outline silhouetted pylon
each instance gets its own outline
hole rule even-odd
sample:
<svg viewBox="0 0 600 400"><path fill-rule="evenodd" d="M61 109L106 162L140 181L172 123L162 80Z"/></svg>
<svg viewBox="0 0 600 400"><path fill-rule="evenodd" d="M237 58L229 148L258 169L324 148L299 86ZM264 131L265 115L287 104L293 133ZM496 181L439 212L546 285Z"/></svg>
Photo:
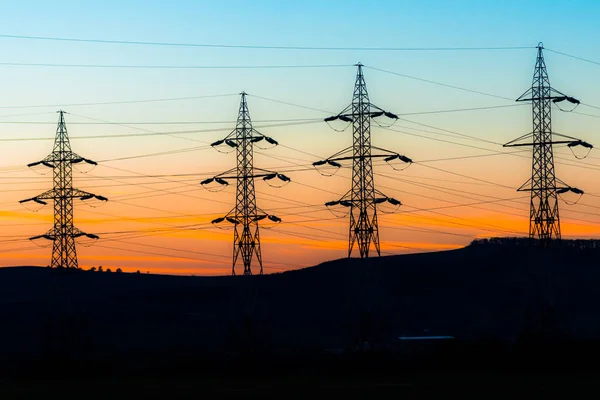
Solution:
<svg viewBox="0 0 600 400"><path fill-rule="evenodd" d="M532 105L533 131L505 144L503 147L531 146L533 150L532 159L532 177L517 190L531 192L529 234L530 239L539 239L540 243L545 246L553 239L561 239L561 232L558 201L559 195L568 192L583 195L583 190L568 185L556 177L555 172L553 153L553 145L566 144L570 148L580 146L591 149L593 145L576 138L552 132L551 119L552 104L567 101L577 106L580 102L576 99L566 95L551 87L543 55L543 46L540 42L537 47L537 56L533 79L532 87L515 101L530 101ZM564 140L553 140L553 136L559 136Z"/></svg>
<svg viewBox="0 0 600 400"><path fill-rule="evenodd" d="M268 183L276 179L284 184L289 183L290 179L283 174L254 167L253 158L254 154L253 149L254 144L264 140L275 147L278 143L273 138L264 135L253 128L246 100L246 93L242 92L236 127L230 134L223 139L212 143L213 148L223 145L235 149L237 156L237 167L205 180L200 183L205 186L214 182L224 187L228 185L228 179L236 179L236 205L228 214L212 221L213 225L226 221L234 225L232 275L236 275L235 268L240 257L244 268L243 275L252 275L251 263L255 255L259 268L259 275L263 273L259 228L259 221L266 219L276 223L281 222L280 218L274 215L266 213L257 206L254 179L261 178Z"/></svg>
<svg viewBox="0 0 600 400"><path fill-rule="evenodd" d="M370 103L361 65L359 62L352 103L336 116L325 118L326 122L339 120L352 124L353 134L353 145L337 153L326 159L312 163L315 167L327 165L337 168L341 167L340 161L352 160L352 187L341 199L325 203L329 206L341 205L350 209L350 219L348 257L351 256L354 245L358 245L360 258L365 258L369 256L369 250L372 243L378 255L380 255L380 246L377 213L377 205L386 202L399 207L401 202L385 195L375 188L373 172L373 158L382 158L387 162L398 160L409 164L413 161L406 156L387 150L371 146L371 136L370 125L371 119L383 116L396 120L398 116L382 109ZM372 149L376 149L381 154L372 154Z"/></svg>
<svg viewBox="0 0 600 400"><path fill-rule="evenodd" d="M107 198L77 189L72 187L72 165L83 162L93 165L98 165L93 161L82 157L74 153L71 149L64 117L65 112L61 110L59 114L59 120L52 153L42 160L27 165L30 167L42 165L53 169L53 189L34 197L19 202L24 203L32 201L45 206L48 200L52 200L54 204L54 227L44 235L31 237L30 240L45 239L53 241L53 248L51 264L51 268L78 268L78 263L75 243L75 239L83 236L93 239L99 239L96 235L84 233L73 225L73 199L78 198L84 200L95 198L101 201L107 201Z"/></svg>

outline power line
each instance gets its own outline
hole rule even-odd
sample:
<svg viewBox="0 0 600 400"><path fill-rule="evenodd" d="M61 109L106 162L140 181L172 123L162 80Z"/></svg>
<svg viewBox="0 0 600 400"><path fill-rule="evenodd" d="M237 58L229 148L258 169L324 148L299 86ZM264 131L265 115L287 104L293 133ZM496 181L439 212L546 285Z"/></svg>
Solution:
<svg viewBox="0 0 600 400"><path fill-rule="evenodd" d="M136 126L127 125L122 123L117 123L87 116L80 115L74 114L74 115L96 122L104 123L114 125L120 126L141 131L148 133L156 133L158 132ZM197 142L207 144L207 143L200 140L195 139L174 134L170 134L169 136L188 141Z"/></svg>
<svg viewBox="0 0 600 400"><path fill-rule="evenodd" d="M50 114L54 115L56 113L54 112L38 112L34 113L16 114L7 115L4 115L0 116L0 118L18 117L27 116L47 115L51 115ZM53 124L56 122L47 122Z"/></svg>
<svg viewBox="0 0 600 400"><path fill-rule="evenodd" d="M522 106L525 104L519 103L515 104L501 105L492 106L472 107L468 108L454 109L439 110L429 111L416 112L406 113L399 113L396 115L401 116L420 115L445 113L456 112L471 111L484 110L505 108L509 108Z"/></svg>
<svg viewBox="0 0 600 400"><path fill-rule="evenodd" d="M440 142L448 143L460 146L478 149L488 151L493 153L510 155L522 158L531 158L522 154L518 151L504 152L497 150L489 149L442 139L434 138L414 133L403 131L389 127L380 126L380 128L401 133L412 136L419 137ZM578 160L572 160L578 163L577 164L561 161L563 162L556 161L557 164L592 170L600 170L600 168L593 168L596 167L600 167L600 165L585 163L587 164L583 164ZM500 143L483 139L468 135L430 126L431 125L422 124L412 121L408 121L417 124L431 127L442 131L454 133L456 135L464 136L467 139L485 142L492 144L500 145ZM437 132L425 131L434 134L448 136L453 136ZM555 159L560 160L567 160L563 157L555 156ZM526 150L521 151L525 152Z"/></svg>
<svg viewBox="0 0 600 400"><path fill-rule="evenodd" d="M521 150L509 152L504 152L496 150L473 146L461 143L433 138L425 136L398 130L390 127L379 126L380 128L394 131L410 135L453 144L492 152L494 154L457 157L442 159L424 160L419 162L423 163L428 162L470 158L497 155L513 155L524 158L530 158L519 154L527 150ZM449 136L442 133L414 128L405 127L408 129L413 129L434 134L468 139L500 146L502 143L497 142L462 133L457 132L402 118L399 118L407 122L449 133ZM429 112L412 113L399 115L411 115L431 113L442 112L461 111L511 107L520 106L524 104L519 103L517 104L461 109L444 110ZM297 107L310 109L322 112L328 112L328 111L287 102L258 96L254 96L267 100ZM280 146L317 158L321 157L311 153L283 145ZM580 167L579 165L564 163L560 163L566 165Z"/></svg>
<svg viewBox="0 0 600 400"><path fill-rule="evenodd" d="M509 152L503 152L495 150L472 146L461 143L432 138L430 137L407 132L379 125L380 128L395 131L413 136L415 136L437 141L445 142L466 147L472 147L477 149L489 151L498 154L508 154L523 158L530 158L519 153L519 151ZM410 120L403 118L399 118L405 121L418 125L427 127L452 134L447 136L463 138L501 146L501 143L441 128ZM269 98L254 96L260 98L271 101L296 107L314 110L325 113L330 113L329 111L310 107ZM524 104L518 103L517 104L494 106L478 108L465 109L443 110L438 112L444 112L481 109L493 108L514 107ZM582 168L589 168L590 164L580 165L562 162L556 162L558 164ZM319 158L319 156L303 151L282 145L282 147L286 147L292 150L300 152L304 154ZM420 130L438 135L445 135L439 132L435 132L424 130ZM600 118L600 116L596 116L588 114L578 113L579 114L592 116ZM563 157L554 157L558 159L565 160ZM409 113L413 115L422 113ZM405 127L411 129L419 130L419 129ZM399 114L402 115L410 115L408 114ZM429 112L422 112L423 114Z"/></svg>
<svg viewBox="0 0 600 400"><path fill-rule="evenodd" d="M568 113L574 114L586 116L596 118L600 118L600 115L596 115L587 113L584 113L576 111L571 111ZM584 106L586 105L584 104L583 104Z"/></svg>
<svg viewBox="0 0 600 400"><path fill-rule="evenodd" d="M85 189L100 188L124 187L128 187L132 186L132 183L122 183L120 184L89 185L85 185ZM187 179L187 180L167 182L163 181L155 182L148 182L144 185L163 185L177 183L190 182L194 181L195 183L196 179ZM5 189L1 192L29 192L35 190L44 190L44 188L33 188L30 187L22 189ZM20 183L10 182L4 182L4 184L17 185L26 185L31 182ZM180 187L190 187L186 184ZM170 189L176 189L175 187Z"/></svg>
<svg viewBox="0 0 600 400"><path fill-rule="evenodd" d="M320 190L322 189L316 188Z"/></svg>
<svg viewBox="0 0 600 400"><path fill-rule="evenodd" d="M341 64L321 65L128 65L106 64L65 64L43 63L30 63L8 62L0 62L0 66L38 67L58 68L83 68L110 69L114 68L119 69L262 69L315 68L331 68L348 67L352 65Z"/></svg>
<svg viewBox="0 0 600 400"><path fill-rule="evenodd" d="M105 162L118 161L149 157L178 154L188 152L203 150L210 148L209 144L204 146L199 146L191 148L182 149L153 153L136 155L134 156L128 156L115 158L111 159L101 160L98 162Z"/></svg>
<svg viewBox="0 0 600 400"><path fill-rule="evenodd" d="M581 103L581 105L596 109L599 109L600 111L600 107L598 106L591 105L589 104ZM586 115L592 115L590 114L583 114ZM596 116L596 117L600 117L600 116Z"/></svg>
<svg viewBox="0 0 600 400"><path fill-rule="evenodd" d="M414 163L424 167L436 170L442 172L458 176L465 178L474 180L485 183L490 184L509 189L514 189L512 186L504 185L496 183L486 180L469 176L464 174L454 172L440 168L435 167L428 165L418 163Z"/></svg>
<svg viewBox="0 0 600 400"><path fill-rule="evenodd" d="M421 187L438 192L444 193L463 198L480 201L479 199L467 196L464 194L494 199L500 202L508 202L522 204L529 204L529 202L521 202L514 199L503 199L498 197L466 191L461 189L456 189L448 188L443 186L419 183L384 174L378 174L378 175L401 182ZM457 207L464 206L464 204L448 201L450 200L441 199L413 193L406 192L406 193L426 198L447 202L452 204L456 204ZM499 213L510 215L522 216L521 214L509 213L508 212L473 206L472 208L476 208ZM565 210L568 212L577 213L596 216L600 216L600 214L573 210ZM517 207L503 204L499 204L500 206L522 211L522 207ZM594 222L570 217L569 220L584 222ZM600 208L583 204L580 205L595 208ZM503 185L498 184L494 184L495 186L504 187Z"/></svg>
<svg viewBox="0 0 600 400"><path fill-rule="evenodd" d="M456 137L469 139L480 142L501 146L502 143L497 142L458 132L418 122L402 118L403 121L411 123L417 125L422 126L451 134L452 135L444 135L447 136ZM418 130L424 132L432 133L434 134L443 135L442 133L436 132L414 128L404 127L410 129Z"/></svg>
<svg viewBox="0 0 600 400"><path fill-rule="evenodd" d="M444 208L457 207L469 206L457 203L452 203L456 205L454 205L449 207L448 206L444 207L438 207L440 208ZM491 202L495 202L502 201L508 201L504 199L497 199ZM452 158L450 159L465 158L469 158L468 156L466 157L458 157ZM315 188L321 190L323 189ZM435 160L430 160L433 161L437 161ZM492 210L490 211L494 211L496 210ZM428 196L423 196L426 197ZM473 207L476 208L478 207ZM488 200L487 202L489 202ZM424 209L423 211L425 211ZM454 216L453 218L455 218Z"/></svg>
<svg viewBox="0 0 600 400"><path fill-rule="evenodd" d="M475 90L447 84L427 79L420 78L408 75L378 68L371 66L364 66L367 68L378 71L394 75L416 80L441 86L459 90L468 92L496 98L510 101L514 101L514 99L509 98Z"/></svg>
<svg viewBox="0 0 600 400"><path fill-rule="evenodd" d="M140 184L138 183L133 183L131 184L139 187L151 189L148 193L162 192L164 196L166 194L181 195L187 197L220 203L226 203L218 200L204 198L185 194L188 192L196 190L197 185L187 184L181 187L189 187L193 189L177 192L166 189L159 189L149 188L144 185L153 184L151 183ZM126 169L103 165L104 167L140 175L132 178L146 177L159 178L166 183L181 183L165 178L172 175L155 175L157 176L148 175ZM113 201L133 206L146 208L164 212L169 212L165 210L156 209L152 207L143 206L130 203L123 202L123 196L110 199ZM277 198L280 204L284 200L288 200L288 204L291 201L304 205L308 205L308 204L295 201L295 200L283 198L279 196L269 195ZM139 197L128 198L128 200L151 197L156 197L154 196L137 196ZM120 180L106 178L117 182L122 183ZM181 174L184 175L199 175L197 174ZM280 210L281 208L276 208ZM155 183L159 182L152 182Z"/></svg>
<svg viewBox="0 0 600 400"><path fill-rule="evenodd" d="M145 254L156 255L164 257L180 259L184 259L191 260L199 262L204 262L216 264L220 264L225 265L225 263L214 260L209 260L197 258L186 256L180 256L167 254L163 253L155 252L140 250L130 249L119 247L110 246L102 245L96 245L96 247L119 250L129 252L140 253Z"/></svg>
<svg viewBox="0 0 600 400"><path fill-rule="evenodd" d="M443 221L448 223L471 228L493 232L497 232L514 234L519 232L504 229L502 228L495 228L495 225L487 224L490 228L479 226L473 224L463 223L458 222L449 220L441 220ZM403 206L407 207L412 208L417 211L425 211L436 214L444 216L448 218L452 218L460 220L467 220L469 219L454 216L443 213L440 212L417 208L417 207L406 205ZM419 217L434 220L440 220L439 218L421 216Z"/></svg>
<svg viewBox="0 0 600 400"><path fill-rule="evenodd" d="M190 195L180 192L174 192L168 189L150 188L146 187L145 184L133 183L131 184L137 186L148 189L152 191L158 191L162 192L166 194L179 195L191 198L196 199L214 202L221 203L225 203L225 202L213 199L211 199ZM124 169L115 167L104 166L104 167L123 171L137 174L142 176L146 175L142 173L138 173ZM118 183L122 183L124 182L114 179L108 179L114 181ZM195 185L189 184L184 185L187 186L192 187ZM119 200L118 196L112 200ZM163 178L162 180L169 181Z"/></svg>
<svg viewBox="0 0 600 400"><path fill-rule="evenodd" d="M147 244L131 242L122 240L121 243L126 244L141 246L150 247L161 249L181 252L215 257L229 259L231 256L226 256L222 254L218 254L212 253L202 252L191 250L180 249L152 244ZM271 262L272 264L276 264L288 266L292 266L293 267L298 265L293 264L278 262Z"/></svg>
<svg viewBox="0 0 600 400"><path fill-rule="evenodd" d="M215 128L211 129L204 129L179 131L159 132L131 133L126 134L104 135L74 136L70 137L71 140L94 139L109 139L113 138L136 137L175 135L176 134L210 133L215 132L232 130L229 128ZM288 126L292 126L312 124L322 122L318 120L309 121L295 122L264 125L259 128L283 127ZM51 137L33 137L29 138L0 138L0 141L5 142L32 141L44 141L55 140Z"/></svg>
<svg viewBox="0 0 600 400"><path fill-rule="evenodd" d="M436 128L436 129L439 129L439 128ZM310 153L307 153L307 154L310 154ZM432 161L435 161L435 160L432 160ZM459 158L458 156L457 158ZM467 158L467 157L464 157ZM434 127L435 128L435 127Z"/></svg>
<svg viewBox="0 0 600 400"><path fill-rule="evenodd" d="M309 110L321 112L327 114L333 114L333 112L325 110L307 106L297 104L280 100L270 98L251 94L247 94L247 96L256 98L281 104L288 105L299 108L307 109Z"/></svg>
<svg viewBox="0 0 600 400"><path fill-rule="evenodd" d="M426 79L391 71L369 66L365 66L365 68L369 68L378 71L415 80L424 82L440 86L454 89L468 92L501 99L511 101L515 100L510 98L475 90ZM463 110L459 109L454 110L431 112L410 113L398 115L416 115L432 113L437 113L461 111L468 111L485 109L509 107L514 107L525 104L518 104L504 105L488 107L480 107L468 108ZM588 116L598 118L600 118L600 116L591 114L583 113L575 111L569 111L575 114ZM600 109L600 107L592 105L581 103L582 105L597 109Z"/></svg>
<svg viewBox="0 0 600 400"><path fill-rule="evenodd" d="M222 124L235 124L235 121L146 121L120 122L116 121L112 122L98 120L98 122L70 122L70 125L122 125L126 124L131 125L171 125ZM525 105L520 102L515 104L449 109L410 112L406 113L398 113L397 116L406 116L436 114L496 109L519 107ZM255 95L246 94L249 96L278 103L312 110L326 113L327 111ZM289 119L255 120L256 123L287 122L316 121L317 119L311 118L295 118ZM3 124L55 124L51 121L0 121ZM196 99L197 98L182 98L162 99L131 101L138 103L158 101L166 101ZM45 112L43 113L35 113L0 116L2 118L18 116L45 115L51 113ZM94 105L91 103L66 105L66 106L89 105ZM49 106L17 106L22 108L31 107L51 107ZM120 104L120 102L102 103L103 104ZM593 108L600 108L592 105L582 104ZM583 115L595 116L596 115L577 113ZM80 115L70 113L71 115L78 116ZM318 118L319 123L322 120Z"/></svg>
<svg viewBox="0 0 600 400"><path fill-rule="evenodd" d="M581 57L554 50L546 48L545 49L545 50L550 52L558 54L575 59L577 59L586 62L598 65L600 65L600 62Z"/></svg>
<svg viewBox="0 0 600 400"><path fill-rule="evenodd" d="M401 230L412 231L425 233L436 234L442 234L470 238L472 239L474 237L471 235L464 234L453 232L442 231L438 229L425 228L418 226L410 225L403 221L401 226L391 225L383 225L381 226L388 229ZM382 215L382 220L385 220L385 216Z"/></svg>
<svg viewBox="0 0 600 400"><path fill-rule="evenodd" d="M477 207L478 204L506 202L514 202L516 198L508 199L502 199L497 197L473 193L470 194L481 197L485 197L493 199L492 201L483 201L479 199L467 196L461 193L469 193L462 190L457 190L460 194L449 193L439 189L430 189L433 188L439 188L439 186L417 183L382 174L377 174L398 181L408 183L420 187L444 193L477 201L477 203L466 204L419 194L406 192L406 193L425 198L441 201L452 204L452 206L441 206L425 209L413 207L414 211L405 211L401 214L416 212L431 212L462 220L467 220L464 218L451 216L437 212L435 210L447 208L468 207L507 214L506 212L499 211L482 207ZM492 224L484 224L493 228L497 228L497 226ZM485 230L487 228L478 227ZM504 230L501 227L500 230Z"/></svg>
<svg viewBox="0 0 600 400"><path fill-rule="evenodd" d="M449 190L458 192L461 194L454 194L457 196L480 201L464 195L464 193L469 193L474 195L486 197L494 199L493 202L514 201L514 199L502 199L492 196L483 195L464 191L465 190L459 190L447 188ZM464 204L453 202L446 200L423 195L414 193L406 192L406 193L435 200L439 200L455 204L451 207L443 206L438 208L450 208L468 206L473 206L476 204ZM399 181L415 184L422 187L429 188L432 190L444 192L440 186L422 184L418 184L402 179L389 176L390 175L378 174ZM297 203L306 204L303 206L299 206L280 208L272 209L274 210L278 210L294 208L315 207L315 205L309 205L305 203L298 202ZM512 215L516 215L518 214L504 212L496 210L492 210L480 207L471 207L474 208L479 208L490 211ZM589 213L579 211L569 210L571 212L587 214L596 216L599 214ZM269 195L278 199L292 200L290 199L286 199L279 196L275 196ZM521 208L517 207L505 206L514 209L521 210ZM501 185L490 182L489 184L496 186L503 186ZM305 213L296 213L288 215L299 215ZM384 188L392 190L393 188L382 186ZM330 191L318 188L314 188L328 192ZM583 219L578 221L584 221ZM437 209L437 207L432 209Z"/></svg>
<svg viewBox="0 0 600 400"><path fill-rule="evenodd" d="M530 49L535 46L524 46L472 47L338 47L298 46L255 45L223 44L195 43L162 42L154 41L135 41L79 38L49 37L41 36L12 35L0 35L0 38L52 41L73 42L107 44L141 45L148 46L183 47L218 48L253 49L288 50L312 50L335 51L471 51L494 50L507 50Z"/></svg>
<svg viewBox="0 0 600 400"><path fill-rule="evenodd" d="M140 103L159 102L169 101L192 100L225 97L234 96L238 93L230 93L228 94L207 95L197 96L167 98L152 99L138 100L112 101L99 102L83 103L59 104L35 105L0 106L0 109L10 109L33 108L61 108L85 106L113 105L132 104Z"/></svg>
<svg viewBox="0 0 600 400"><path fill-rule="evenodd" d="M149 121L131 122L111 121L113 122L108 121L96 120L99 122L69 122L69 125L120 125L124 126L129 125L194 125L204 124L205 125L214 124L235 124L237 121L155 121L153 122ZM253 120L254 123L291 122L296 122L317 121L321 122L321 119L309 118L294 118L292 119ZM54 125L56 123L52 121L0 121L1 124L50 124ZM51 114L49 113L36 113L32 114L23 114L26 115L30 115ZM75 114L70 113L70 115L83 117L86 118L91 118ZM0 116L0 118L6 117L8 116Z"/></svg>

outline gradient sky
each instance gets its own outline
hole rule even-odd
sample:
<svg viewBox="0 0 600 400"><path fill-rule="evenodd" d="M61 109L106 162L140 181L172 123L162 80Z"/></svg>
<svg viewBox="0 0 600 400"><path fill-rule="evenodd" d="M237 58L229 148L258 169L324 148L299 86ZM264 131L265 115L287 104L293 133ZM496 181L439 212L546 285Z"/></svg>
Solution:
<svg viewBox="0 0 600 400"><path fill-rule="evenodd" d="M350 185L348 168L328 178L305 166L351 145L351 129L338 133L319 119L342 110L351 100L357 62L362 62L372 103L399 114L515 104L513 100L530 87L538 41L543 43L552 86L583 101L574 113L554 111L553 130L600 145L597 135L600 119L600 107L599 65L549 51L553 50L600 62L599 27L600 4L594 1L513 1L493 2L471 1L342 1L218 1L127 2L23 1L1 3L0 35L7 35L133 41L241 45L327 47L530 47L526 49L450 51L291 50L154 46L1 38L0 135L3 147L0 174L3 195L0 201L0 265L45 265L50 261L51 243L32 243L26 238L46 232L52 225L52 206L33 212L17 202L51 188L51 171L33 171L25 166L46 156L52 148L58 109L64 109L74 151L101 164L87 173L75 172L74 186L109 197L109 202L97 208L78 202L74 213L77 228L102 236L93 246L78 245L79 265L176 274L229 274L233 231L213 228L208 222L233 208L234 188L213 194L197 184L200 180L235 166L235 154L222 154L204 146L226 135L234 126L241 91L247 91L250 113L257 129L279 141L281 147L256 151L255 166L287 172L294 182L280 189L256 182L259 207L284 219L282 224L261 230L265 272L276 272L346 256L348 218L335 218L322 204L345 193ZM530 177L530 149L504 149L498 145L531 131L531 107L518 105L506 108L403 116L389 131L374 125L372 144L402 153L421 163L399 172L385 165L375 167L377 188L405 203L397 214L380 214L382 253L397 254L457 248L478 237L527 234L529 197L514 190ZM560 204L564 237L599 237L600 231L599 157L595 150L584 160L576 160L567 148L555 148L557 177L588 192L576 205ZM11 63L101 65L194 66L339 65L325 68L239 69L101 68L7 65ZM189 131L181 134L109 138L84 138L92 136ZM412 78L434 81L508 98L503 99L437 85ZM213 96L228 96L179 100L115 104L124 101ZM312 123L270 127L278 120L308 119ZM173 150L180 153L117 160ZM47 138L43 140L9 140L17 138ZM306 109L265 99L296 104ZM395 72L403 77L369 67Z"/></svg>

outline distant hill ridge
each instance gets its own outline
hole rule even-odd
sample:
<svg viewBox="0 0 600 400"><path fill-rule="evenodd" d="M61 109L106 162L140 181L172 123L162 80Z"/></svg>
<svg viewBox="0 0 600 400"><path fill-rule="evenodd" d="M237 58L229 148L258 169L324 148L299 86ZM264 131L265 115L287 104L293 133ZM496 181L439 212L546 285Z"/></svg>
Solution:
<svg viewBox="0 0 600 400"><path fill-rule="evenodd" d="M493 237L489 238L475 239L466 247L497 246L524 247L531 247L535 246L540 242L536 239L534 239L519 237ZM584 250L587 249L600 249L600 240L596 239L563 239L559 240L551 241L549 247L554 248L568 248Z"/></svg>

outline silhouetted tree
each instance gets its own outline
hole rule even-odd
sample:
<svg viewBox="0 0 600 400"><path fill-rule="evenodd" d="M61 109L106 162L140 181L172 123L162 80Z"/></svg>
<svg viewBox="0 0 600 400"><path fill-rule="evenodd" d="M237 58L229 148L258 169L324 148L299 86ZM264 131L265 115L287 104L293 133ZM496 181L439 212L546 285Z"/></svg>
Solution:
<svg viewBox="0 0 600 400"><path fill-rule="evenodd" d="M89 271L94 272L96 271L96 268L95 267L91 267L89 270Z"/></svg>
<svg viewBox="0 0 600 400"><path fill-rule="evenodd" d="M115 271L118 273L122 273L122 269L120 268L119 268Z"/></svg>
<svg viewBox="0 0 600 400"><path fill-rule="evenodd" d="M98 272L103 272L103 267L101 266L98 267Z"/></svg>
<svg viewBox="0 0 600 400"><path fill-rule="evenodd" d="M141 273L139 269L138 271L137 269L136 274L140 274Z"/></svg>
<svg viewBox="0 0 600 400"><path fill-rule="evenodd" d="M107 267L106 272L111 273L112 271L109 267L108 269Z"/></svg>

